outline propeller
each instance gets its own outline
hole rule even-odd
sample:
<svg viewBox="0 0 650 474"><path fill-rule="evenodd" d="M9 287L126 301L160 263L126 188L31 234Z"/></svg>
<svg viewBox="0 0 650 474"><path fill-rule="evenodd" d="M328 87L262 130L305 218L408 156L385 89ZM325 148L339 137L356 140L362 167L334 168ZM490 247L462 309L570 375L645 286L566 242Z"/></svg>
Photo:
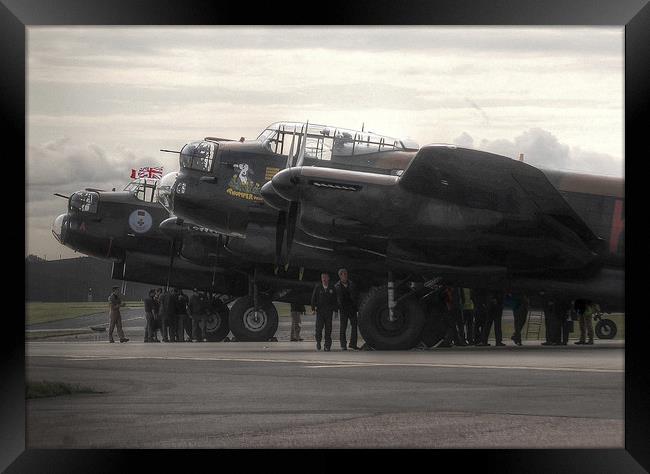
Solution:
<svg viewBox="0 0 650 474"><path fill-rule="evenodd" d="M286 209L286 201L277 194L273 187L272 183L268 182L263 186L262 193L268 204L279 210L276 225L276 237L275 242L276 252L276 265L280 267L288 261L295 232L296 223L299 210L299 203L295 202L290 203L288 209ZM295 144L296 132L295 125L287 159L286 169L295 166L302 166L304 158L308 127L308 121L301 128L298 144ZM296 145L296 150L294 155L294 145Z"/></svg>
<svg viewBox="0 0 650 474"><path fill-rule="evenodd" d="M296 223L299 212L299 202L295 201L291 201L289 208L287 221L286 228L286 254L288 259L290 254L293 241L295 233Z"/></svg>

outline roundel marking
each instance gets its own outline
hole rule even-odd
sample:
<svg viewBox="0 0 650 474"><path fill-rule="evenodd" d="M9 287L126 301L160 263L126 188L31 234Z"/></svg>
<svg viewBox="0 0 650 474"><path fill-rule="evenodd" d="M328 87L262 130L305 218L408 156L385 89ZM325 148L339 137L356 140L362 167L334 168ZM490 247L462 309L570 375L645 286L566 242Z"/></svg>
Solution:
<svg viewBox="0 0 650 474"><path fill-rule="evenodd" d="M144 233L150 230L152 226L153 221L151 216L146 210L138 209L130 213L129 220L129 225L131 229L137 233Z"/></svg>

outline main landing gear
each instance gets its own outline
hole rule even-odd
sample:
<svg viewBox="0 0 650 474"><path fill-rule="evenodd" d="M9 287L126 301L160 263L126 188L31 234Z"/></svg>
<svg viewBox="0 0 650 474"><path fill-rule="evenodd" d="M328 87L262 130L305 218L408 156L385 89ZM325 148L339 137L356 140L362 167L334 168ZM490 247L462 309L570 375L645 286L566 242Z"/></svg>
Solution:
<svg viewBox="0 0 650 474"><path fill-rule="evenodd" d="M396 287L389 272L388 285L372 288L360 306L358 323L360 332L363 338L370 347L377 350L404 350L413 348L419 344L427 319L425 308L418 295L419 291L406 287L404 282Z"/></svg>
<svg viewBox="0 0 650 474"><path fill-rule="evenodd" d="M223 341L230 331L229 318L229 309L223 302L218 301L210 305L207 317L205 321L206 328L206 337L209 342L218 342Z"/></svg>
<svg viewBox="0 0 650 474"><path fill-rule="evenodd" d="M278 316L277 311L271 300L266 296L259 293L256 276L256 272L250 281L249 295L237 298L230 309L229 319L230 330L237 341L247 341L251 342L258 341L269 341L276 333L278 326Z"/></svg>

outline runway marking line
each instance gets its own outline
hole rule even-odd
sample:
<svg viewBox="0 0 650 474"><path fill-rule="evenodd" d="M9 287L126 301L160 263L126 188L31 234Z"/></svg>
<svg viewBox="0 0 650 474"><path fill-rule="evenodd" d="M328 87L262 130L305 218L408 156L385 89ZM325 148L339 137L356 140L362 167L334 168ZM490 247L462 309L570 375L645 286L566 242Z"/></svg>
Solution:
<svg viewBox="0 0 650 474"><path fill-rule="evenodd" d="M525 370L576 372L611 373L624 373L624 369L581 368L567 367L545 367L523 366L480 365L466 364L408 363L389 363L362 361L357 362L351 361L336 361L284 359L238 358L215 357L151 356L76 356L44 355L34 355L33 357L47 357L62 358L72 361L149 359L156 360L191 360L214 361L253 362L278 363L296 363L305 364L305 368L324 368L388 366L401 367L457 368L476 369L500 369Z"/></svg>

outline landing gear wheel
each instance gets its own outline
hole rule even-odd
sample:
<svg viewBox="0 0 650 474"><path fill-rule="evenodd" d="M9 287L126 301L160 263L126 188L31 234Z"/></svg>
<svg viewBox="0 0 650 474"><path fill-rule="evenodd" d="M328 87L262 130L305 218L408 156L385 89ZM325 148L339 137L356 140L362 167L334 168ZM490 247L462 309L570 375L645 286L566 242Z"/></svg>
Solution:
<svg viewBox="0 0 650 474"><path fill-rule="evenodd" d="M274 305L271 301L260 299L258 314L255 314L253 300L253 296L247 296L236 299L230 310L229 319L230 329L237 341L267 341L276 334L278 324L278 315Z"/></svg>
<svg viewBox="0 0 650 474"><path fill-rule="evenodd" d="M595 332L596 336L600 339L613 339L616 335L617 331L617 327L613 320L607 319L602 319L597 322L595 328Z"/></svg>
<svg viewBox="0 0 650 474"><path fill-rule="evenodd" d="M390 321L389 316L387 290L386 285L372 289L360 307L358 324L360 333L368 345L377 350L408 350L419 344L425 322L425 311L416 298L407 298L399 302L394 309L395 321Z"/></svg>
<svg viewBox="0 0 650 474"><path fill-rule="evenodd" d="M208 316L205 320L206 328L206 337L209 342L219 342L224 340L230 330L229 319L229 308L224 304L220 302L211 306L208 312Z"/></svg>

